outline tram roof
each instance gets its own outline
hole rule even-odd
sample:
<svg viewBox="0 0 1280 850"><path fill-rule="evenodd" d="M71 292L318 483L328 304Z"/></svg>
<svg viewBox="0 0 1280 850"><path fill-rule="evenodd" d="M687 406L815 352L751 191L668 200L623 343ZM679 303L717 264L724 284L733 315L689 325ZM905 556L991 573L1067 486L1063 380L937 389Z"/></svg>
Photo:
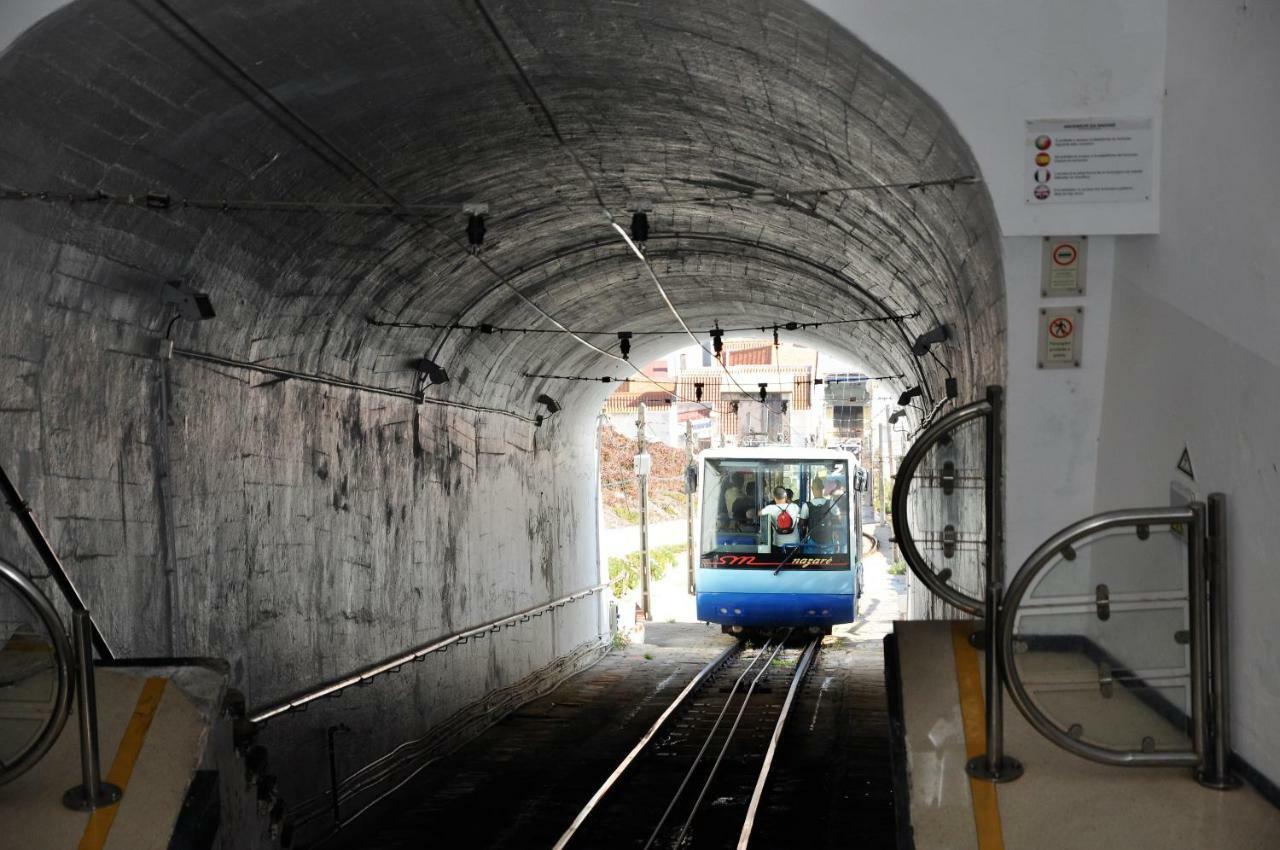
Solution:
<svg viewBox="0 0 1280 850"><path fill-rule="evenodd" d="M825 448L781 446L760 446L758 447L736 447L710 448L701 452L699 456L704 459L754 459L843 460L857 462L856 456L848 450Z"/></svg>

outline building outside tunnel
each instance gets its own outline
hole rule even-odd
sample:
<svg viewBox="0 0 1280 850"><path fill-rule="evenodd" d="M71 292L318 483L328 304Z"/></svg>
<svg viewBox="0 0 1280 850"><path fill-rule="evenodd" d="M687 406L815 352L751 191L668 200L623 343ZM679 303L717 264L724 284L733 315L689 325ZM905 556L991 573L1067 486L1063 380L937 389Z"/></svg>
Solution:
<svg viewBox="0 0 1280 850"><path fill-rule="evenodd" d="M0 811L24 846L166 846L311 846L347 819L350 847L397 787L509 753L566 753L557 733L514 733L509 723L611 690L637 704L630 723L660 722L646 706L729 645L716 628L697 627L655 650L614 646L598 468L600 411L626 420L643 400L667 432L706 427L705 444L861 445L862 460L893 476L903 448L1000 387L994 427L1004 440L983 478L983 434L972 421L924 458L896 520L914 526L921 564L957 597L908 576L909 614L888 657L857 632L883 587L871 583L850 635L808 655L786 648L778 667L876 680L879 696L827 700L810 729L877 743L896 775L883 846L987 846L992 822L1012 847L1137 846L1091 826L1060 845L1043 800L1055 775L1088 802L1126 799L1161 769L1142 814L1187 847L1275 846L1280 792L1277 531L1280 386L1278 193L1269 141L1280 127L1280 9L1272 3L1203 4L1186 0L998 0L978 6L851 0L605 4L573 0L347 4L318 0L200 4L176 0L17 0L0 5L0 461L14 488L1 538L0 657L1 758ZM1008 744L1027 774L990 795L962 772L984 715L962 715L967 656L947 624L974 619L955 598L982 600L994 561L1022 596L1012 676L1089 682L1119 729L1153 711L1187 735L1124 734L1137 753L1194 751L1201 771L1217 741L1239 791L1203 790L1181 766L1083 774L1009 703ZM62 807L62 792L81 781L73 618L77 606L96 645L103 774L125 797L88 816ZM1018 585L1019 568L1060 529L1105 511L1207 504L1224 494L1208 525L1142 520L1095 547L1052 546L1044 578ZM1063 739L1095 741L1087 705L1052 701ZM1053 581L1072 582L1070 625L1026 626L1053 605ZM841 758L846 749L793 746L779 770ZM831 371L783 359L775 343L848 365ZM1136 662L1122 648L1156 633L1167 654ZM690 357L664 376L642 367L677 350ZM805 480L802 501L844 495ZM585 713L546 726L598 729ZM935 752L921 729L951 729ZM780 683L764 699L785 717ZM515 831L493 846L530 845Z"/></svg>

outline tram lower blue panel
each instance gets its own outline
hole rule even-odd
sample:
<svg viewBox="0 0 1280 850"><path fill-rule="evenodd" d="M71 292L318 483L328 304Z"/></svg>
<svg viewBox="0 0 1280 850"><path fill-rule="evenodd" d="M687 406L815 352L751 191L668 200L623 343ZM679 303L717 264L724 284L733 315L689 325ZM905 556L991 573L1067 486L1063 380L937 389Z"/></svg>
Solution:
<svg viewBox="0 0 1280 850"><path fill-rule="evenodd" d="M855 618L855 599L851 594L777 593L698 592L696 598L698 620L720 624L762 627L779 626L828 626L852 622Z"/></svg>

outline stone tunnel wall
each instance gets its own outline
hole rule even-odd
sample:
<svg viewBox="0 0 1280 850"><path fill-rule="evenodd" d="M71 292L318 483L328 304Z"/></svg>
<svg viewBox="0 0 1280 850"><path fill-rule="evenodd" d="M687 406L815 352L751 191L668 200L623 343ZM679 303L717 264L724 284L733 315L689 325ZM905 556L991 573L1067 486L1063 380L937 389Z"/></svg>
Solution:
<svg viewBox="0 0 1280 850"><path fill-rule="evenodd" d="M416 644L591 586L597 582L595 460L592 432L574 420L551 420L540 429L510 417L431 406L183 359L157 359L160 322L102 281L130 276L103 258L79 258L6 227L0 288L1 461L16 480L119 656L214 655L231 661L234 684L256 705ZM598 596L470 646L456 648L312 712L277 720L265 732L287 798L318 791L325 723L346 722L356 733L343 741L345 770L392 747L485 695L531 674L602 631ZM30 572L54 599L58 592L14 519L6 516L0 555Z"/></svg>

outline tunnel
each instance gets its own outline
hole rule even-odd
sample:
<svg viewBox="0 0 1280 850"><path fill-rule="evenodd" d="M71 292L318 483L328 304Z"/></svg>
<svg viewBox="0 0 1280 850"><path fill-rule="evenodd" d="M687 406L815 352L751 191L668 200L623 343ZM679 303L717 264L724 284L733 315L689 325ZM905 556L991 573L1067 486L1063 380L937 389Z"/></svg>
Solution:
<svg viewBox="0 0 1280 850"><path fill-rule="evenodd" d="M1006 331L999 226L976 160L941 106L855 36L806 3L667 2L639 4L526 3L138 3L78 0L39 20L0 57L0 180L11 202L0 209L6 458L110 642L128 656L224 657L250 703L266 703L412 645L597 584L594 420L612 381L634 376L633 366L720 329L782 326L786 338L843 356L902 389L921 387L917 421L1003 381ZM268 724L263 734L288 798L305 799L323 790L324 729L340 721L354 731L340 746L373 758L482 699L584 662L608 628L596 598ZM18 535L4 536L0 553L47 584L47 574ZM912 354L914 339L944 325L949 339L928 358ZM623 236L636 210L649 217L642 258ZM636 334L628 363L620 356L618 332ZM485 225L481 245L467 238L473 214ZM179 303L201 294L207 312Z"/></svg>

